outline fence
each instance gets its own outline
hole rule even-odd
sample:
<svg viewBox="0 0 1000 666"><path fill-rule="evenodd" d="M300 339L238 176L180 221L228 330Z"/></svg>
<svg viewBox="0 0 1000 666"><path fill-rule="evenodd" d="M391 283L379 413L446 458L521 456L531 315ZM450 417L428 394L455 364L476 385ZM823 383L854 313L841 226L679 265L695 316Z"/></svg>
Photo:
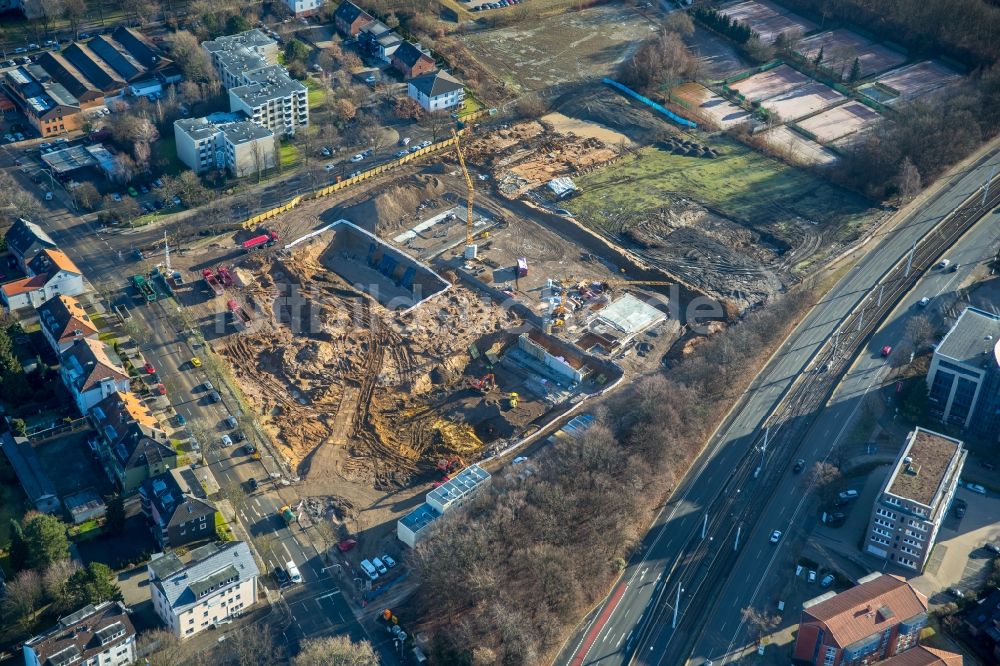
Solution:
<svg viewBox="0 0 1000 666"><path fill-rule="evenodd" d="M382 174L444 148L454 145L457 141L457 137L450 137L386 163L377 166L356 175L305 194L299 195L282 205L249 218L241 224L244 229L256 228L261 223L278 215L294 208L302 202L321 198L327 196L358 183ZM464 128L456 133L461 136L466 132ZM475 112L481 115L488 111ZM471 114L476 117L481 116Z"/></svg>
<svg viewBox="0 0 1000 666"><path fill-rule="evenodd" d="M664 115L669 119L683 127L694 129L697 128L697 124L670 111L661 105L643 96L626 86L606 77L602 79L604 83L645 104Z"/></svg>

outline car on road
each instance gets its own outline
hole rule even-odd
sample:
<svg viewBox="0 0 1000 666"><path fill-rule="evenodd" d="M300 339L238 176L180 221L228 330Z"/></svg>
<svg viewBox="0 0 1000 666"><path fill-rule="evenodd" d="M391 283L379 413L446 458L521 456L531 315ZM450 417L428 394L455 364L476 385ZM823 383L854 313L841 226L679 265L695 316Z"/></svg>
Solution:
<svg viewBox="0 0 1000 666"><path fill-rule="evenodd" d="M156 393L161 396L165 396L167 393L165 386L163 383L158 383L156 387Z"/></svg>
<svg viewBox="0 0 1000 666"><path fill-rule="evenodd" d="M518 465L523 463L527 461L529 457L523 456L517 456L512 462L512 464Z"/></svg>
<svg viewBox="0 0 1000 666"><path fill-rule="evenodd" d="M218 392L213 390L208 395L209 403L215 403L220 402L221 398Z"/></svg>
<svg viewBox="0 0 1000 666"><path fill-rule="evenodd" d="M206 380L202 385L202 389L206 391L213 391L214 387L211 381Z"/></svg>
<svg viewBox="0 0 1000 666"><path fill-rule="evenodd" d="M251 491L255 491L259 488L259 483L256 478L252 477L248 481L248 485Z"/></svg>
<svg viewBox="0 0 1000 666"><path fill-rule="evenodd" d="M967 503L963 500L956 498L953 504L954 513L957 518L961 518L965 515L967 508Z"/></svg>
<svg viewBox="0 0 1000 666"><path fill-rule="evenodd" d="M797 459L793 467L793 472L798 473L802 472L805 466L805 459Z"/></svg>
<svg viewBox="0 0 1000 666"><path fill-rule="evenodd" d="M918 307L922 308L926 307L929 303L930 301L929 297L923 297L917 303Z"/></svg>
<svg viewBox="0 0 1000 666"><path fill-rule="evenodd" d="M997 555L1000 555L1000 545L992 542L987 542L989 543L984 544L984 548Z"/></svg>
<svg viewBox="0 0 1000 666"><path fill-rule="evenodd" d="M362 153L359 153L354 155L350 158L351 163L352 162L359 162L365 159L365 157Z"/></svg>
<svg viewBox="0 0 1000 666"><path fill-rule="evenodd" d="M817 574L815 570L809 570L808 573L807 577L807 581L810 583L814 583L816 581L817 575Z"/></svg>
<svg viewBox="0 0 1000 666"><path fill-rule="evenodd" d="M202 362L200 358L196 356L191 358L190 362L193 367L197 368L202 366Z"/></svg>
<svg viewBox="0 0 1000 666"><path fill-rule="evenodd" d="M981 495L985 495L987 494L985 489L982 485L970 483L969 482L966 486L968 490L976 493Z"/></svg>
<svg viewBox="0 0 1000 666"><path fill-rule="evenodd" d="M880 353L883 358L888 358L891 354L892 350L892 346L888 345L884 345L881 349Z"/></svg>
<svg viewBox="0 0 1000 666"><path fill-rule="evenodd" d="M156 372L155 368L150 362L146 362L144 366L144 370L149 374L152 374Z"/></svg>
<svg viewBox="0 0 1000 666"><path fill-rule="evenodd" d="M179 414L177 416L177 422L179 426L183 426L186 425L186 419L183 415Z"/></svg>
<svg viewBox="0 0 1000 666"><path fill-rule="evenodd" d="M284 569L280 566L276 566L272 573L277 583L281 586L286 585L289 581L288 576Z"/></svg>
<svg viewBox="0 0 1000 666"><path fill-rule="evenodd" d="M51 148L52 144L48 142L41 142L43 143L39 144L39 148L42 149Z"/></svg>
<svg viewBox="0 0 1000 666"><path fill-rule="evenodd" d="M221 443L224 448L227 447L231 446L233 443L231 437L228 435L223 435L221 438Z"/></svg>
<svg viewBox="0 0 1000 666"><path fill-rule="evenodd" d="M779 530L774 530L770 536L770 543L775 544L779 542L783 533Z"/></svg>
<svg viewBox="0 0 1000 666"><path fill-rule="evenodd" d="M834 582L836 578L833 574L828 574L822 578L820 582L821 587L825 588L829 587Z"/></svg>
<svg viewBox="0 0 1000 666"><path fill-rule="evenodd" d="M389 569L394 568L396 564L395 560L390 556L388 554L384 554L380 559Z"/></svg>
<svg viewBox="0 0 1000 666"><path fill-rule="evenodd" d="M942 270L947 268L951 265L951 261L947 259L943 259L942 261L937 264L937 268Z"/></svg>

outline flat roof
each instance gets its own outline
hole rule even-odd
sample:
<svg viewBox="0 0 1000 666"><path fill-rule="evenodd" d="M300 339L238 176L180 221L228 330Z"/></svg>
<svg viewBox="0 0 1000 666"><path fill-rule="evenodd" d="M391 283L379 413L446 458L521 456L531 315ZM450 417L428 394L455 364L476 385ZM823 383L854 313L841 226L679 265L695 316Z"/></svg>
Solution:
<svg viewBox="0 0 1000 666"><path fill-rule="evenodd" d="M178 128L186 134L193 140L199 140L205 138L211 137L218 133L219 129L216 124L203 117L201 118L183 118L175 121L175 127Z"/></svg>
<svg viewBox="0 0 1000 666"><path fill-rule="evenodd" d="M491 478L491 475L475 463L460 471L456 476L428 493L426 497L429 503L432 499L443 507L445 507L470 494Z"/></svg>
<svg viewBox="0 0 1000 666"><path fill-rule="evenodd" d="M633 334L641 331L666 318L665 314L657 308L644 302L631 294L624 294L597 313L599 318L613 327L627 334Z"/></svg>
<svg viewBox="0 0 1000 666"><path fill-rule="evenodd" d="M962 454L962 442L938 433L917 427L909 434L907 444L901 452L894 469L887 483L886 492L896 496L914 501L926 506L931 506L945 478L953 460Z"/></svg>
<svg viewBox="0 0 1000 666"><path fill-rule="evenodd" d="M409 513L399 519L399 522L415 534L424 529L441 515L435 509L425 502Z"/></svg>
<svg viewBox="0 0 1000 666"><path fill-rule="evenodd" d="M78 145L44 154L41 157L46 164L57 173L67 173L78 169L97 165L99 161L84 147Z"/></svg>
<svg viewBox="0 0 1000 666"><path fill-rule="evenodd" d="M970 366L981 368L985 360L991 362L993 367L1000 367L1000 316L975 308L967 307L938 346L934 353Z"/></svg>
<svg viewBox="0 0 1000 666"><path fill-rule="evenodd" d="M243 101L250 107L255 107L264 102L283 99L296 93L303 93L308 90L303 84L284 73L269 67L259 74L255 71L246 75L252 82L246 85L233 87L228 91Z"/></svg>
<svg viewBox="0 0 1000 666"><path fill-rule="evenodd" d="M223 133L228 141L235 145L237 145L251 141L273 137L273 132L269 129L246 120L226 124L222 126Z"/></svg>

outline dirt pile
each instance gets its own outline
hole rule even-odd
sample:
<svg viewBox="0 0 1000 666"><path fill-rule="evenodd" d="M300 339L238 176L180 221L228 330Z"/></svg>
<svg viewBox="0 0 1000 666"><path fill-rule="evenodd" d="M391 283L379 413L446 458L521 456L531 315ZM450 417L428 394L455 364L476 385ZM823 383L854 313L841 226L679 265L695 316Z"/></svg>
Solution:
<svg viewBox="0 0 1000 666"><path fill-rule="evenodd" d="M428 301L406 316L392 314L324 268L318 259L327 248L322 241L298 246L293 255L263 266L255 301L267 318L259 331L229 338L222 352L229 358L239 383L286 456L303 476L332 473L382 489L399 488L443 455L474 453L483 445L470 426L452 420L437 408L455 386L461 387L471 345L486 336L496 336L516 324L513 315L458 286Z"/></svg>
<svg viewBox="0 0 1000 666"><path fill-rule="evenodd" d="M566 134L555 131L551 125L536 120L514 124L475 140L467 146L467 160L490 172L502 196L513 199L558 177L575 175L618 158L618 151L594 136L580 136L570 133Z"/></svg>
<svg viewBox="0 0 1000 666"><path fill-rule="evenodd" d="M408 222L417 222L415 212L446 203L440 199L446 193L446 187L440 176L429 173L421 173L393 182L373 195L366 195L363 200L349 205L339 210L338 214L371 232L381 234L401 229Z"/></svg>

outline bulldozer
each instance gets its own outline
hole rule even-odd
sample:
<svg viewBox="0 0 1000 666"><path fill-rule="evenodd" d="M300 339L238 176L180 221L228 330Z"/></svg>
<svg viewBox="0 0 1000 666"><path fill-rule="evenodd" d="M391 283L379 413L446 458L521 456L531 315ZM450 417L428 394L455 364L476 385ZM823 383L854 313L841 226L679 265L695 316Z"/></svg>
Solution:
<svg viewBox="0 0 1000 666"><path fill-rule="evenodd" d="M480 391L484 394L497 387L495 376L493 373L489 373L478 379L473 378L469 380L470 386Z"/></svg>

